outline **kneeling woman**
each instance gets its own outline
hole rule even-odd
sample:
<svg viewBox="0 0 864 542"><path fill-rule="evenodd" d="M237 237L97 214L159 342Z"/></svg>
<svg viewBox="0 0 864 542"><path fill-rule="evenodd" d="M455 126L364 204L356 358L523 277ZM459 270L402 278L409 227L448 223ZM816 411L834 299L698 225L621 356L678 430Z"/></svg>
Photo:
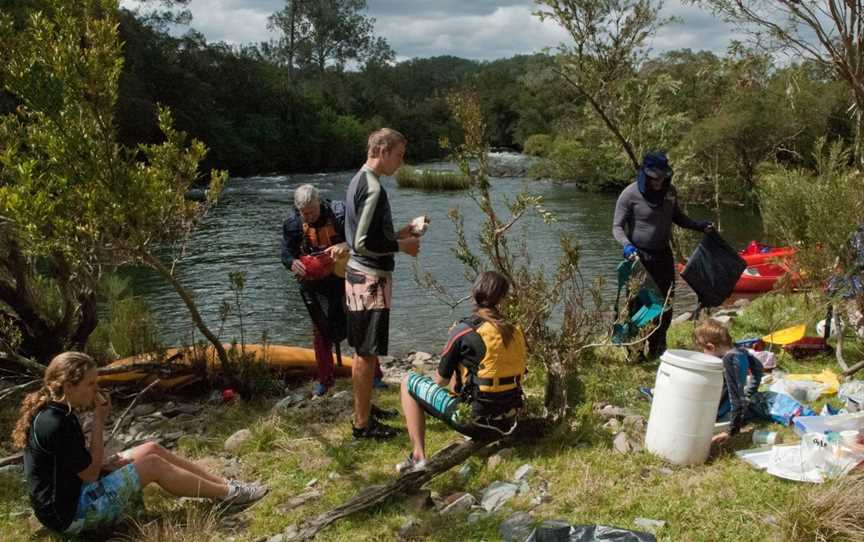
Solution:
<svg viewBox="0 0 864 542"><path fill-rule="evenodd" d="M246 504L261 498L267 491L265 486L240 484L211 474L195 464L180 458L155 443L146 443L103 460L103 433L105 421L110 411L110 400L98 390L96 365L88 355L77 352L66 352L56 356L46 368L42 388L26 397L21 407L21 414L13 434L13 443L24 450L24 464L30 499L35 514L42 524L55 532L70 534L109 526L131 512L140 501L143 488L152 482L170 494L179 497L202 497L233 504ZM76 411L94 408L94 412L89 449L85 444L85 438Z"/></svg>
<svg viewBox="0 0 864 542"><path fill-rule="evenodd" d="M515 425L516 416L523 405L521 380L525 372L526 345L522 331L501 316L498 307L509 291L509 283L504 275L488 270L480 274L472 287L471 294L476 306L473 314L462 320L452 329L434 379L409 372L401 384L401 402L413 450L406 461L397 465L397 472L407 472L424 469L426 465L425 438L425 412L441 420L460 433L475 439L486 439L508 433Z"/></svg>

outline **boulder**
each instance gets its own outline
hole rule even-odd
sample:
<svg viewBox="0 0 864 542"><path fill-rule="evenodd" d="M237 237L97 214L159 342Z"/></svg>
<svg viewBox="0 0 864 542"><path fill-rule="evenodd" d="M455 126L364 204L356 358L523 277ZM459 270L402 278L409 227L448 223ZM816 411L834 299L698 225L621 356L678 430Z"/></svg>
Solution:
<svg viewBox="0 0 864 542"><path fill-rule="evenodd" d="M518 468L514 474L513 481L520 482L526 480L532 476L535 470L531 464L523 464Z"/></svg>
<svg viewBox="0 0 864 542"><path fill-rule="evenodd" d="M499 527L499 533L503 541L508 542L523 542L529 537L533 529L532 525L534 521L532 517L526 512L516 512L505 520Z"/></svg>
<svg viewBox="0 0 864 542"><path fill-rule="evenodd" d="M514 497L515 497L519 489L519 486L510 482L495 481L485 489L481 501L481 505L486 511L491 513L497 511Z"/></svg>
<svg viewBox="0 0 864 542"><path fill-rule="evenodd" d="M236 432L225 441L224 448L226 452L234 453L238 450L247 442L251 439L252 435L251 431L247 429L243 429Z"/></svg>
<svg viewBox="0 0 864 542"><path fill-rule="evenodd" d="M460 495L447 504L440 512L441 515L454 515L461 514L468 511L473 506L476 504L476 499L469 493L465 493Z"/></svg>

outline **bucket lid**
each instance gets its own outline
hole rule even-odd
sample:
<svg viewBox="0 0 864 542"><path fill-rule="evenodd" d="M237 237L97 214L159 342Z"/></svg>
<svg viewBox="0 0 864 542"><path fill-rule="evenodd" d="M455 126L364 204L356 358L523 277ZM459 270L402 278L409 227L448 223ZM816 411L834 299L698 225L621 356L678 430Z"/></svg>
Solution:
<svg viewBox="0 0 864 542"><path fill-rule="evenodd" d="M685 369L699 371L723 372L723 367L722 360L717 357L698 352L674 349L665 351L661 356L661 360L665 363Z"/></svg>

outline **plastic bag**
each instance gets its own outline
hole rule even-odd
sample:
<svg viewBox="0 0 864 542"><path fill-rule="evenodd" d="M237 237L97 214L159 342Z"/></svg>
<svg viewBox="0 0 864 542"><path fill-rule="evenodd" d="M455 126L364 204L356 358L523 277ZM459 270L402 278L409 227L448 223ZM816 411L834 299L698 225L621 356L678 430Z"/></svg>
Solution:
<svg viewBox="0 0 864 542"><path fill-rule="evenodd" d="M584 525L570 526L568 535L565 523L556 521L554 522L545 522L535 529L525 542L647 542L656 542L656 537L649 533L628 530L619 528L600 525Z"/></svg>
<svg viewBox="0 0 864 542"><path fill-rule="evenodd" d="M756 393L749 407L755 412L758 417L768 418L777 423L785 425L790 425L795 418L799 416L814 416L815 412L811 409L803 405L790 396L783 393L769 392Z"/></svg>
<svg viewBox="0 0 864 542"><path fill-rule="evenodd" d="M851 412L858 412L864 409L864 381L852 381L844 383L840 386L838 394L841 399L844 400L846 408Z"/></svg>
<svg viewBox="0 0 864 542"><path fill-rule="evenodd" d="M716 232L706 233L688 260L687 265L681 273L681 278L696 292L701 307L713 307L721 305L731 294L739 278L748 265L730 245Z"/></svg>

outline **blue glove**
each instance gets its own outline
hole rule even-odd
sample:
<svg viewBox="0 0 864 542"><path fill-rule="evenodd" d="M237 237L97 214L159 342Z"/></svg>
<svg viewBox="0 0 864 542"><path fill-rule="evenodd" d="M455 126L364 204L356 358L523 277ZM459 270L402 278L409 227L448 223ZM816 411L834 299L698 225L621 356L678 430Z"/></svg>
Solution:
<svg viewBox="0 0 864 542"><path fill-rule="evenodd" d="M637 254L637 249L634 245L630 244L625 247L623 251L623 257L629 260L634 258Z"/></svg>

